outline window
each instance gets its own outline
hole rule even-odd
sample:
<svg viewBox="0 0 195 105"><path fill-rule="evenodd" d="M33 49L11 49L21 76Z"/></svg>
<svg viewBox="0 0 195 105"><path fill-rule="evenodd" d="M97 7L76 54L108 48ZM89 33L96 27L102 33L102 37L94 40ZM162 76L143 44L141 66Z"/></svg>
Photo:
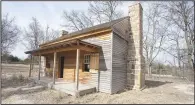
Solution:
<svg viewBox="0 0 195 105"><path fill-rule="evenodd" d="M46 68L50 68L50 62L48 61L50 61L48 57L46 57Z"/></svg>
<svg viewBox="0 0 195 105"><path fill-rule="evenodd" d="M91 55L87 54L85 55L84 56L84 64L89 64L90 62L90 56Z"/></svg>
<svg viewBox="0 0 195 105"><path fill-rule="evenodd" d="M87 54L85 55L84 56L84 72L89 72L90 68L90 56L91 55Z"/></svg>

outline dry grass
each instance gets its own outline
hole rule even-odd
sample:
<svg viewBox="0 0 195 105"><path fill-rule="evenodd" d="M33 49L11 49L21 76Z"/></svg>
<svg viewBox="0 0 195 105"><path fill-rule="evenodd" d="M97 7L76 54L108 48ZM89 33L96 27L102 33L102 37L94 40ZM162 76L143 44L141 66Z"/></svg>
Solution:
<svg viewBox="0 0 195 105"><path fill-rule="evenodd" d="M21 74L18 75L14 74L12 76L6 77L5 76L1 78L2 82L2 88L13 87L22 86L23 85L27 85L30 81L31 80L27 80L29 79L25 77Z"/></svg>
<svg viewBox="0 0 195 105"><path fill-rule="evenodd" d="M29 70L30 66L29 65L19 64L2 64L2 75L4 78L7 77L11 77L13 74L18 75L22 74L24 77L28 77L29 75ZM38 74L38 65L34 65L34 69L32 71L31 75L33 76L37 76Z"/></svg>
<svg viewBox="0 0 195 105"><path fill-rule="evenodd" d="M194 103L194 95L190 95L183 92L173 87L177 84L169 83L171 84L166 84L159 87L149 88L147 88L142 91L131 90L117 94L111 95L104 93L96 93L83 96L79 98L76 98L60 92L54 90L46 89L38 92L34 92L22 94L18 94L14 93L9 97L5 99L3 99L3 103L5 104L14 103L21 103L25 104L29 103L36 104L74 104L78 103L91 104L109 104L107 103L114 104L120 103L125 104L190 104Z"/></svg>
<svg viewBox="0 0 195 105"><path fill-rule="evenodd" d="M120 103L127 104L190 104L194 103L194 85L189 83L181 82L183 80L179 80L177 83L176 80L172 81L174 80L167 79L164 81L159 79L158 81L151 79L145 82L147 87L143 90L141 91L131 90L127 90L123 92L116 94L111 95L104 93L98 93L90 94L77 98L61 92L49 89L41 88L36 84L32 81L28 80L25 76L19 74L17 75L13 75L9 77L5 78L2 79L2 103L5 104L74 104L78 103L91 104L109 104L107 103L114 104Z"/></svg>

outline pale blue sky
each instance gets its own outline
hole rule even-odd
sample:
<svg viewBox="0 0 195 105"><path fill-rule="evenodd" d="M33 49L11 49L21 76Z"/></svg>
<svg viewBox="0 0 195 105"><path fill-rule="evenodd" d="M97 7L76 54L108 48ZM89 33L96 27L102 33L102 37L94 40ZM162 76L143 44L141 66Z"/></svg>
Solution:
<svg viewBox="0 0 195 105"><path fill-rule="evenodd" d="M46 27L47 24L52 28L59 31L63 29L60 25L64 22L62 18L62 14L63 10L65 10L69 11L75 9L73 10L77 10L86 11L88 8L88 2L86 1L2 1L2 14L4 14L8 13L11 17L15 17L16 21L16 24L22 29L23 29L28 26L28 25L31 21L32 16L33 17L36 17L39 21L42 26L45 27ZM25 47L19 42L11 53L16 56L17 56L22 59L26 58L28 56L27 55L23 53L26 51ZM123 10L123 15L126 16L128 15L128 6L135 4L138 1L125 1L121 7L120 8L122 12ZM169 56L164 55L164 57L160 56L159 56L158 60L167 59L165 58ZM143 9L147 7L143 4L142 5Z"/></svg>
<svg viewBox="0 0 195 105"><path fill-rule="evenodd" d="M57 30L61 30L64 28L60 26L64 21L63 22L62 16L63 10L65 10L69 11L75 9L73 10L77 10L86 11L88 8L88 1L3 1L2 4L2 14L6 14L8 13L11 17L15 17L16 21L16 24L22 29L23 29L28 26L28 25L31 21L31 20L32 17L36 17L44 28L47 24L52 28ZM27 55L23 53L26 51L26 50L22 43L18 43L15 48L11 53L14 55L19 57L23 59L27 57ZM133 2L131 1L126 1L121 7L120 9L124 12L124 16L127 16L128 12L128 7L130 4L131 6Z"/></svg>

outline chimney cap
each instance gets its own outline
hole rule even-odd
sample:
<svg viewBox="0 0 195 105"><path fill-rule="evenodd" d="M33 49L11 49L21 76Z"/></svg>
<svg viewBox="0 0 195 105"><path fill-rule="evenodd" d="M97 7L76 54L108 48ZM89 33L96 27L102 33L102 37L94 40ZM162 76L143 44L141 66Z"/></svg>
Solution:
<svg viewBox="0 0 195 105"><path fill-rule="evenodd" d="M68 33L68 31L62 30L62 36L65 35L69 34Z"/></svg>
<svg viewBox="0 0 195 105"><path fill-rule="evenodd" d="M141 9L143 9L141 3L139 2L137 2L127 7L130 8L138 5L139 7L140 5Z"/></svg>

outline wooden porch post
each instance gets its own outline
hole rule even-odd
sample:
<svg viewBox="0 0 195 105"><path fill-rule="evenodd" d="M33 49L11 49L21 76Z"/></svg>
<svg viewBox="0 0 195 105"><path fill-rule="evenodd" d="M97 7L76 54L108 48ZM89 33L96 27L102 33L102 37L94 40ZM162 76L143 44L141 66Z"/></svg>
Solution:
<svg viewBox="0 0 195 105"><path fill-rule="evenodd" d="M55 84L55 75L56 63L56 58L57 54L58 53L54 52L54 58L53 71L53 84Z"/></svg>
<svg viewBox="0 0 195 105"><path fill-rule="evenodd" d="M30 53L30 66L29 73L29 77L31 77L32 64L32 55Z"/></svg>
<svg viewBox="0 0 195 105"><path fill-rule="evenodd" d="M80 53L80 49L77 49L76 60L76 91L78 91L79 85L79 67Z"/></svg>
<svg viewBox="0 0 195 105"><path fill-rule="evenodd" d="M39 69L38 76L38 80L40 80L40 76L41 64L41 55L39 55Z"/></svg>
<svg viewBox="0 0 195 105"><path fill-rule="evenodd" d="M34 56L32 56L32 65L31 66L33 71L34 67Z"/></svg>

